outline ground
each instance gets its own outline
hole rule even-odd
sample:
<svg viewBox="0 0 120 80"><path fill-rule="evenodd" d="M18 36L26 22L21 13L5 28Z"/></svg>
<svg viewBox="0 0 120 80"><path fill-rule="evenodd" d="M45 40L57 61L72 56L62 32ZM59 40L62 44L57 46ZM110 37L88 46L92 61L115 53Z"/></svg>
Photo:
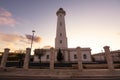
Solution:
<svg viewBox="0 0 120 80"><path fill-rule="evenodd" d="M21 79L19 80L28 80L26 79L31 80L82 80L80 79L85 80L97 80L95 79L100 80L120 80L120 69L116 69L112 71L111 71L107 69L85 69L82 71L77 70L79 69L56 69L52 70L48 69L30 69L26 70L21 68L7 68L7 70L3 71L5 70L1 70L0 73L0 80L4 80L8 79L15 80Z"/></svg>

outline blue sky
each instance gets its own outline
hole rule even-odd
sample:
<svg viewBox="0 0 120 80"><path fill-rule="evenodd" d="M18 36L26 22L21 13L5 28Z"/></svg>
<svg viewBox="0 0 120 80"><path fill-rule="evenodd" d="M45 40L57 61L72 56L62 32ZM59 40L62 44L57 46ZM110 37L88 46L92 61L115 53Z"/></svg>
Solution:
<svg viewBox="0 0 120 80"><path fill-rule="evenodd" d="M2 50L7 47L11 48L11 50L25 49L26 47L30 47L30 40L27 36L32 34L32 30L36 30L35 35L37 40L34 41L33 48L41 48L45 46L53 46L54 48L54 41L56 34L56 30L57 20L56 11L61 7L65 10L67 15L65 17L66 26L68 41L68 47L72 48L70 47L76 48L77 46L84 47L89 47L92 49L92 53L101 52L102 49L103 51L103 46L107 45L110 46L111 51L112 50L116 50L120 49L120 44L119 46L120 40L120 0L0 0L0 38L1 36L0 43L0 51L4 51Z"/></svg>

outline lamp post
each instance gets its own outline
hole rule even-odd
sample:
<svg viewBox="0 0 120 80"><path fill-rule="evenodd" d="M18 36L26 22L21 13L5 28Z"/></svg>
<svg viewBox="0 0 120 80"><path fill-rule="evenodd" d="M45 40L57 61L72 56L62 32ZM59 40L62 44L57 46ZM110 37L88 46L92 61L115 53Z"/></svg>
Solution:
<svg viewBox="0 0 120 80"><path fill-rule="evenodd" d="M30 55L32 51L32 47L34 36L35 30L32 30L32 34L31 45L31 50Z"/></svg>

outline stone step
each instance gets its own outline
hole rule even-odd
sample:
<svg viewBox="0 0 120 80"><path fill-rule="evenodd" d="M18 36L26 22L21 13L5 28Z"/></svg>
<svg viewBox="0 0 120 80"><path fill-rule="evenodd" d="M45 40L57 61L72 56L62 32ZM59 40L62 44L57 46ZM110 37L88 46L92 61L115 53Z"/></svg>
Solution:
<svg viewBox="0 0 120 80"><path fill-rule="evenodd" d="M105 76L107 77L102 76L98 76L92 77L88 76L80 77L75 78L77 77L66 78L62 77L50 77L36 76L28 76L30 77L26 76L12 76L14 77L10 76L2 76L1 78L0 76L0 80L120 80L120 77L113 77Z"/></svg>

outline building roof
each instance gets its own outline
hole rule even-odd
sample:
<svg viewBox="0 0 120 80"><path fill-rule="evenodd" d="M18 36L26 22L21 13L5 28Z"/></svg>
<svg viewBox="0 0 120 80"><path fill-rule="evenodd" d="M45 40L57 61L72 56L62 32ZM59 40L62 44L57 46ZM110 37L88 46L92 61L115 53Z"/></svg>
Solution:
<svg viewBox="0 0 120 80"><path fill-rule="evenodd" d="M118 54L119 53L120 55L120 50L113 50L115 51L110 51L111 54ZM104 55L105 52L100 52L102 53L98 53L91 55L94 56Z"/></svg>

